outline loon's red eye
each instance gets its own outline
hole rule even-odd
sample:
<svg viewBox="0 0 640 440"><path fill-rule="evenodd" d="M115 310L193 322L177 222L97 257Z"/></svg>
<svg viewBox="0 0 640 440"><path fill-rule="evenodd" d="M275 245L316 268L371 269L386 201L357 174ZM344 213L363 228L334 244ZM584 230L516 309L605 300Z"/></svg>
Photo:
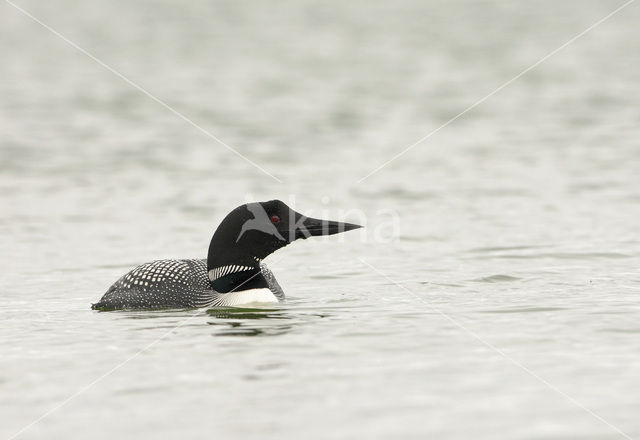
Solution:
<svg viewBox="0 0 640 440"><path fill-rule="evenodd" d="M275 224L279 223L280 219L280 217L276 215L274 215L271 217L271 221Z"/></svg>

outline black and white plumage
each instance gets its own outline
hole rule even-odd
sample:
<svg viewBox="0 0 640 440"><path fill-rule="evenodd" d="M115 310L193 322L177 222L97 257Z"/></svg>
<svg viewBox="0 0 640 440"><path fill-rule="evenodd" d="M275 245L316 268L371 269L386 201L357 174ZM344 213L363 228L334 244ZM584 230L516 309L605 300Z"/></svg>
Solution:
<svg viewBox="0 0 640 440"><path fill-rule="evenodd" d="M273 302L284 301L285 295L272 273L264 263L259 264L259 275L267 281L267 289L238 290L229 294L220 294L211 288L206 259L185 259L183 260L158 260L140 265L122 277L111 286L99 302L93 305L94 309L112 309L181 308L196 308L214 306L230 306L253 302ZM246 266L230 265L210 271L216 279L229 274L254 269Z"/></svg>
<svg viewBox="0 0 640 440"><path fill-rule="evenodd" d="M240 206L227 215L215 232L212 238L207 259L159 260L140 265L115 282L92 308L100 310L123 309L191 308L218 306L234 306L246 304L284 301L285 295L272 273L262 261L267 255L299 238L305 239L313 235L329 235L361 227L357 225L309 218L294 211L281 201L274 200L269 202L255 203Z"/></svg>

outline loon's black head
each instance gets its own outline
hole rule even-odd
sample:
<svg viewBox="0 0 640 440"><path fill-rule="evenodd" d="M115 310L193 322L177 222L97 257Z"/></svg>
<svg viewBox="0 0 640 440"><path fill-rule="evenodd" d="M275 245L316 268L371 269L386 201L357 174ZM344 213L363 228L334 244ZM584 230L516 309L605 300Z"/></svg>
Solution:
<svg viewBox="0 0 640 440"><path fill-rule="evenodd" d="M258 202L241 205L229 213L223 220L215 232L210 244L207 265L209 270L229 265L257 267L258 261L279 249L298 239L305 239L311 236L330 235L362 227L360 225L312 218L303 215L295 211L280 200L272 200L265 202Z"/></svg>

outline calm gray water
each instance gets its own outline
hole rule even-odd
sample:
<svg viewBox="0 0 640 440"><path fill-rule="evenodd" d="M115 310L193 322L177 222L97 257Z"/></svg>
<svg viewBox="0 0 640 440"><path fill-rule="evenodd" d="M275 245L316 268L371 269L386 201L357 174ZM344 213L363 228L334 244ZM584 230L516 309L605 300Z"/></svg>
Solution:
<svg viewBox="0 0 640 440"><path fill-rule="evenodd" d="M48 411L55 410L17 438L263 438L609 439L640 438L640 45L640 5L635 2L360 184L357 180L621 5L619 1L404 1L375 5L371 2L106 1L19 0L20 6L283 181L272 179L6 3L0 4L0 436L7 439ZM290 301L277 309L98 313L89 309L115 279L139 263L160 258L205 257L211 234L226 212L245 201L280 198L306 214L367 223L365 232L295 243L268 258ZM392 240L377 238L392 214L398 214L398 235Z"/></svg>

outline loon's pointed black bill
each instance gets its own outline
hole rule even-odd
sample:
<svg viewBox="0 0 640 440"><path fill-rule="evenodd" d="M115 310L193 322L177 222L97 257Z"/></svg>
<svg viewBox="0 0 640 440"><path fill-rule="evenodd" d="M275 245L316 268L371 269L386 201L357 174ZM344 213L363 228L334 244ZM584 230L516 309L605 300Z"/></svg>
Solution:
<svg viewBox="0 0 640 440"><path fill-rule="evenodd" d="M310 236L318 236L331 235L363 227L360 225L349 223L319 219L308 217L306 217L300 222L298 224L302 223L301 227L297 228L295 232L296 238L307 238Z"/></svg>

